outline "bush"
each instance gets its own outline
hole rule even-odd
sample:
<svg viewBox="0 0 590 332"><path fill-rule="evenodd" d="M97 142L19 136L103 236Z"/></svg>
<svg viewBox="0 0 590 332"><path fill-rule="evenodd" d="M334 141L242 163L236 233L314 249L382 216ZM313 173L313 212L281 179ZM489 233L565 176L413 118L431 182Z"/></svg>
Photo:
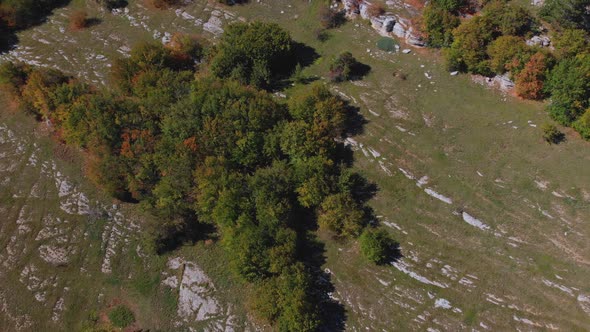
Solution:
<svg viewBox="0 0 590 332"><path fill-rule="evenodd" d="M370 17L376 17L384 14L386 10L386 9L385 5L381 2L377 1L373 1L368 7L367 12Z"/></svg>
<svg viewBox="0 0 590 332"><path fill-rule="evenodd" d="M80 30L86 28L88 25L88 15L86 11L79 10L71 13L69 19L69 23L70 29L75 30Z"/></svg>
<svg viewBox="0 0 590 332"><path fill-rule="evenodd" d="M339 26L344 23L345 19L344 14L341 12L333 10L327 7L324 7L320 9L319 19L320 17L320 23L324 29L329 29L334 28Z"/></svg>
<svg viewBox="0 0 590 332"><path fill-rule="evenodd" d="M393 39L389 37L381 37L377 42L377 47L381 50L388 52L391 52L396 50L396 46L397 44L394 39Z"/></svg>
<svg viewBox="0 0 590 332"><path fill-rule="evenodd" d="M355 69L359 65L358 61L354 58L350 52L343 52L336 58L335 58L330 67L329 76L331 80L335 82L339 82L351 79L355 73Z"/></svg>
<svg viewBox="0 0 590 332"><path fill-rule="evenodd" d="M359 239L361 252L363 256L371 262L379 265L388 263L393 257L392 257L395 252L396 242L389 236L388 232L383 229L373 229L367 228L362 234Z"/></svg>
<svg viewBox="0 0 590 332"><path fill-rule="evenodd" d="M119 305L109 312L108 316L110 321L115 327L124 328L134 323L135 319L133 312L127 307L123 305Z"/></svg>
<svg viewBox="0 0 590 332"><path fill-rule="evenodd" d="M564 134L558 130L556 126L552 124L548 123L544 123L541 128L543 132L543 139L550 144L557 144L561 142L564 138Z"/></svg>

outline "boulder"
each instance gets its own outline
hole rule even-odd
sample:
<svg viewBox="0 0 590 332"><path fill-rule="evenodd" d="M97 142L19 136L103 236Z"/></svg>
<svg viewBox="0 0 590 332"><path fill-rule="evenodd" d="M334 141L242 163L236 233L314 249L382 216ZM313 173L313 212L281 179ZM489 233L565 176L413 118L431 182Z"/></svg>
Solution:
<svg viewBox="0 0 590 332"><path fill-rule="evenodd" d="M551 39L547 36L546 35L542 35L540 36L534 36L526 41L526 44L530 46L534 46L549 47L551 43Z"/></svg>

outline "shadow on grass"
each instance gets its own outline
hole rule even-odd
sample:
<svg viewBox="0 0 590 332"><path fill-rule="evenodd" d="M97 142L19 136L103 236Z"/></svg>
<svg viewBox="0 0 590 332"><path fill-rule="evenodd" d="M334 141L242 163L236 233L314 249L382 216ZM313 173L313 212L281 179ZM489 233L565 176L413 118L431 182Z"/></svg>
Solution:
<svg viewBox="0 0 590 332"><path fill-rule="evenodd" d="M101 24L102 23L102 19L98 18L88 18L85 23L86 23L86 28L90 28Z"/></svg>
<svg viewBox="0 0 590 332"><path fill-rule="evenodd" d="M19 31L27 29L44 23L49 15L57 8L63 7L69 4L71 0L58 0L56 1L44 1L48 4L44 4L39 0L39 4L34 1L30 2L29 8L20 8L18 9L24 13L18 13L7 4L4 13L10 13L12 9L15 11L14 15L15 17L5 17L9 15L7 14L0 13L0 53L8 51L15 47L19 40L16 34ZM17 21L13 23L15 26L10 26L5 22L12 20ZM23 17L15 18L19 14ZM28 7L25 5L21 5L21 7Z"/></svg>
<svg viewBox="0 0 590 332"><path fill-rule="evenodd" d="M300 238L301 247L305 248L302 253L302 259L306 264L310 270L314 284L312 289L314 301L317 305L318 314L320 319L323 323L319 331L345 331L347 316L345 307L335 299L329 296L336 290L331 280L331 275L328 269L325 270L321 268L326 262L325 249L325 245L310 233L307 233Z"/></svg>

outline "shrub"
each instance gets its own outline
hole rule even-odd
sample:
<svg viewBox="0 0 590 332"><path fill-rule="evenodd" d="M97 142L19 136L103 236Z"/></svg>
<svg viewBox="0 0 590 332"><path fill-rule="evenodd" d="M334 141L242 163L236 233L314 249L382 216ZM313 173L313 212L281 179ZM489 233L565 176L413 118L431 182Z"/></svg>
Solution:
<svg viewBox="0 0 590 332"><path fill-rule="evenodd" d="M393 39L389 37L381 37L377 42L377 47L381 50L388 52L391 52L396 50L396 46L397 44L394 39Z"/></svg>
<svg viewBox="0 0 590 332"><path fill-rule="evenodd" d="M135 322L135 318L133 312L127 307L123 305L119 305L109 312L108 316L110 321L115 327L124 328L130 325Z"/></svg>
<svg viewBox="0 0 590 332"><path fill-rule="evenodd" d="M355 73L355 69L359 65L358 61L354 58L350 52L343 52L336 58L335 58L330 67L329 75L331 80L335 82L339 82L351 79Z"/></svg>
<svg viewBox="0 0 590 332"><path fill-rule="evenodd" d="M69 25L72 30L80 30L86 28L88 25L88 15L86 11L79 10L71 13L69 19Z"/></svg>
<svg viewBox="0 0 590 332"><path fill-rule="evenodd" d="M334 28L339 26L344 23L345 19L344 14L341 12L333 10L327 7L320 8L319 18L320 16L320 22L323 28L328 29Z"/></svg>
<svg viewBox="0 0 590 332"><path fill-rule="evenodd" d="M556 126L552 124L548 123L544 123L541 128L543 132L543 139L550 144L556 144L560 143L563 139L564 138L564 134L558 130Z"/></svg>
<svg viewBox="0 0 590 332"><path fill-rule="evenodd" d="M386 10L386 8L384 4L383 3L378 1L374 1L368 6L367 11L368 15L371 17L376 17L384 14Z"/></svg>
<svg viewBox="0 0 590 332"><path fill-rule="evenodd" d="M359 239L361 252L363 256L371 262L381 265L387 263L391 260L395 250L396 243L384 229L373 229L367 228L362 234Z"/></svg>

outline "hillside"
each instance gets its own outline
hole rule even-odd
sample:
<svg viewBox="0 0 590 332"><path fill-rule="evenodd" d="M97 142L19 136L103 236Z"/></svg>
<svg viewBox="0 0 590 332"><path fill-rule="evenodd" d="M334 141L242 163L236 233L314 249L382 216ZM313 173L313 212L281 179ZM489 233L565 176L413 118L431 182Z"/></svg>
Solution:
<svg viewBox="0 0 590 332"><path fill-rule="evenodd" d="M168 41L175 32L202 34L205 39L216 43L229 22L274 21L315 52L300 74L323 85L358 109L365 121L361 131L343 141L354 151L352 168L377 185L376 195L369 201L378 222L399 243L401 257L381 267L368 263L360 253L358 241L334 239L331 233L322 229L316 233L322 244L323 274L333 289L335 329L356 331L459 330L590 330L590 246L588 240L590 233L590 144L571 129L560 126L567 140L554 146L543 141L540 125L551 120L545 110L547 102L525 101L476 81L469 74L451 75L436 51L411 46L398 39L399 51L385 52L376 47L381 37L368 22L359 17L327 31L326 41L318 41L320 3L282 0L254 2L233 6L194 0L173 9L157 10L146 7L142 1L129 1L128 7L108 12L92 2L77 1L55 10L45 23L17 33L16 48L0 56L1 60L16 60L60 70L99 87L110 86L109 69L116 58L127 55L138 41ZM4 217L0 223L0 330L41 331L96 329L109 326L108 312L121 303L130 308L135 316L135 329L237 331L270 328L250 314L249 287L227 268L232 256L216 241L196 241L159 256L145 254L142 228L154 217L139 205L114 200L84 178L84 151L55 142L47 126L6 107L0 117L0 212ZM337 83L327 80L332 59L347 51L371 70L363 78ZM101 22L79 32L68 28L69 13L82 8ZM278 101L300 94L307 84L290 82L274 95ZM415 8L389 0L387 10L404 17L418 14Z"/></svg>

